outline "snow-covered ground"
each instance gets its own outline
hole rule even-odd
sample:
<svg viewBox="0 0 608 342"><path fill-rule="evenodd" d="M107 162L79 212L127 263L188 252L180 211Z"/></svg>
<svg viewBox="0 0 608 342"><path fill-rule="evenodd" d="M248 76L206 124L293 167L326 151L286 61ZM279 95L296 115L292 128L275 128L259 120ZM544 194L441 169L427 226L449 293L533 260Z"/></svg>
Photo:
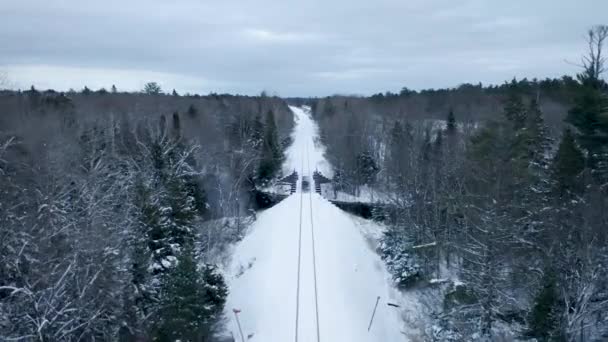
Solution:
<svg viewBox="0 0 608 342"><path fill-rule="evenodd" d="M283 167L283 174L287 175L295 170L299 173L301 172L303 157L307 155L307 151L310 159L310 164L311 172L309 176L312 176L312 171L318 170L327 177L333 177L333 171L331 166L324 157L325 148L321 144L319 138L318 127L312 118L310 112L310 107L305 106L301 107L289 106L294 114L294 118L295 122L294 131L292 135L293 142L286 152L286 160Z"/></svg>
<svg viewBox="0 0 608 342"><path fill-rule="evenodd" d="M230 318L228 327L239 342L240 334L232 309L240 309L239 318L245 339L252 342L323 341L338 342L389 341L406 341L400 309L386 304L392 303L404 306L405 297L393 288L391 278L370 242L382 228L371 223L362 224L361 220L345 213L314 192L302 192L299 184L298 191L277 205L261 213L243 240L236 246L227 272L230 289L226 310ZM296 119L293 145L289 148L284 170L291 171L295 170L312 180L312 172L316 169L331 176L331 167L323 156L323 147L316 144L317 128L307 108L291 107ZM368 328L378 297L379 301L372 326Z"/></svg>

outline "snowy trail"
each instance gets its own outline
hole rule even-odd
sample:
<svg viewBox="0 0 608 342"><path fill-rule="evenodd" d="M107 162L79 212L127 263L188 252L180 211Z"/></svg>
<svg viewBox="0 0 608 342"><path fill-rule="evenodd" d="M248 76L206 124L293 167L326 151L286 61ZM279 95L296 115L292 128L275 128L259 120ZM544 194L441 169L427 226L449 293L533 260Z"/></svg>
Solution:
<svg viewBox="0 0 608 342"><path fill-rule="evenodd" d="M248 341L271 342L347 341L352 342L375 341L406 341L400 330L402 323L395 308L386 305L387 302L399 301L398 293L393 288L388 274L380 258L370 247L351 217L314 192L301 192L301 181L297 192L274 207L260 214L247 235L236 247L228 273L231 291L228 298L227 311L231 319L229 326L235 337L240 340L232 308L242 310L239 316L245 338L252 336ZM288 173L294 170L312 180L312 173L315 169L331 176L331 167L324 158L322 145L315 145L317 127L305 108L291 107L296 119L293 144L288 150L284 168ZM377 296L381 297L371 330L367 330Z"/></svg>

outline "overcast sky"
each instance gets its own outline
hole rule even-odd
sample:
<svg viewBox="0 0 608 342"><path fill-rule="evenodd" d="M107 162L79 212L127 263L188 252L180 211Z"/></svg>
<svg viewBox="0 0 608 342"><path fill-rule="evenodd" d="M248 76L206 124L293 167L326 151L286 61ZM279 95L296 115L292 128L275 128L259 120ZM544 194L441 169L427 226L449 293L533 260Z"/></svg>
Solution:
<svg viewBox="0 0 608 342"><path fill-rule="evenodd" d="M0 69L13 87L26 88L33 84L39 88L70 89L110 87L113 83L121 90L140 90L146 81L158 81L164 89L198 93L221 92L256 94L263 90L283 96L321 96L335 94L369 94L385 90L397 91L404 86L413 89L451 87L467 82L500 83L514 77L543 78L575 73L577 68L565 61L577 62L584 48L584 33L590 25L608 23L608 0L602 0L301 0L95 0L0 0Z"/></svg>

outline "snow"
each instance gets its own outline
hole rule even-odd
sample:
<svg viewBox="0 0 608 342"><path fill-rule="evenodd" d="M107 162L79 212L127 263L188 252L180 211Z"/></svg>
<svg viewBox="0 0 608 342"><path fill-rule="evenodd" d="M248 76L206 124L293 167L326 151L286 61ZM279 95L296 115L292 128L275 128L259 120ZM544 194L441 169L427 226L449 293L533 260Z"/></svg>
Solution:
<svg viewBox="0 0 608 342"><path fill-rule="evenodd" d="M237 245L226 273L230 288L226 309L229 320L228 329L240 341L239 331L233 309L240 310L238 317L245 337L252 335L248 342L318 341L406 341L399 309L386 304L391 302L405 308L404 298L394 287L390 276L370 240L373 230L381 232L383 228L372 223L362 224L360 219L345 213L314 192L301 192L301 184L298 191L275 206L259 214L256 222L252 225L244 239ZM293 144L288 150L284 170L297 170L299 174L310 177L315 169L331 176L331 167L323 156L324 148L317 143L317 127L310 117L308 108L291 107L296 119ZM380 298L371 329L367 330L377 297ZM298 259L300 259L299 292L298 287ZM296 314L298 318L298 328L296 333Z"/></svg>
<svg viewBox="0 0 608 342"><path fill-rule="evenodd" d="M324 157L325 149L321 144L319 138L319 130L317 125L311 117L311 109L307 106L300 107L290 106L290 108L294 114L295 124L294 131L292 135L293 144L286 150L286 160L283 167L283 175L291 174L295 170L300 174L303 162L302 159L308 149L308 157L310 161L311 172L309 176L312 176L312 171L318 170L324 175L329 178L333 177L333 170L331 166Z"/></svg>

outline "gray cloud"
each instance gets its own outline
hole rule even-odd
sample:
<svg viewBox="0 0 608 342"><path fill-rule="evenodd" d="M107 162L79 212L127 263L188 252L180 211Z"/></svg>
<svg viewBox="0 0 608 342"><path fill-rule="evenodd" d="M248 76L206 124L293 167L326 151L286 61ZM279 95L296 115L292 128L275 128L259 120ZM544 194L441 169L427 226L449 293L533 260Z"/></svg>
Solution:
<svg viewBox="0 0 608 342"><path fill-rule="evenodd" d="M310 1L274 0L230 0L222 1L194 0L164 1L160 0L98 1L56 0L20 0L0 5L0 67L17 86L24 88L31 84L59 89L90 87L109 87L113 84L122 89L137 90L146 81L157 80L167 89L201 93L212 91L255 94L264 89L285 96L329 95L334 93L365 94L386 90L398 91L403 85L410 88L449 87L468 82L500 83L513 77L552 77L575 72L576 68L564 60L576 61L584 48L583 34L590 25L601 23L608 10L608 2L602 0L526 1L440 0Z"/></svg>

